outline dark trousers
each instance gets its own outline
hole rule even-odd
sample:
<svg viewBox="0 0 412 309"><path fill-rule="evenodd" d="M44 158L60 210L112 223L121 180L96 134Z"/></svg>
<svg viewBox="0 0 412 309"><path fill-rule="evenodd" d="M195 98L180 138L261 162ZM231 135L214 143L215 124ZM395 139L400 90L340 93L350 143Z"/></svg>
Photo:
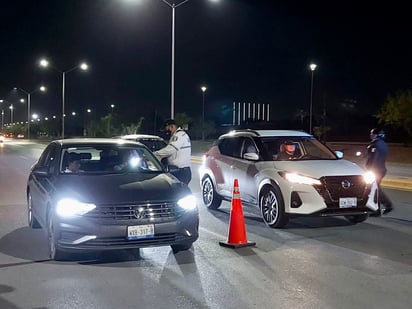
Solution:
<svg viewBox="0 0 412 309"><path fill-rule="evenodd" d="M392 208L392 203L382 189L381 184L381 182L386 173L376 173L376 180L378 187L378 198L379 210L380 212L381 208Z"/></svg>
<svg viewBox="0 0 412 309"><path fill-rule="evenodd" d="M188 185L191 180L192 174L191 176L191 171L190 167L183 167L185 168L181 168L173 169L169 172L182 182Z"/></svg>

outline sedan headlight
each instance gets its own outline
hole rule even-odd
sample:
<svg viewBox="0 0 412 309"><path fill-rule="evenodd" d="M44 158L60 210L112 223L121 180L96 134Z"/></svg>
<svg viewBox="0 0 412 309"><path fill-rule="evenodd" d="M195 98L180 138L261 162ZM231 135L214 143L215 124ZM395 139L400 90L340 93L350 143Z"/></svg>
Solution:
<svg viewBox="0 0 412 309"><path fill-rule="evenodd" d="M317 179L301 175L300 175L296 173L291 173L285 172L279 174L288 181L292 183L296 183L310 185L321 185L321 182Z"/></svg>
<svg viewBox="0 0 412 309"><path fill-rule="evenodd" d="M367 171L369 172L364 173L363 177L366 183L369 184L373 183L376 179L376 178L375 174L371 171Z"/></svg>
<svg viewBox="0 0 412 309"><path fill-rule="evenodd" d="M59 216L63 217L67 217L83 215L89 212L95 208L96 208L96 205L88 203L83 203L78 201L74 199L63 199L59 200L56 206L56 212Z"/></svg>
<svg viewBox="0 0 412 309"><path fill-rule="evenodd" d="M185 210L194 210L196 207L196 199L193 195L189 195L185 197L179 200L178 200L177 204L182 208Z"/></svg>

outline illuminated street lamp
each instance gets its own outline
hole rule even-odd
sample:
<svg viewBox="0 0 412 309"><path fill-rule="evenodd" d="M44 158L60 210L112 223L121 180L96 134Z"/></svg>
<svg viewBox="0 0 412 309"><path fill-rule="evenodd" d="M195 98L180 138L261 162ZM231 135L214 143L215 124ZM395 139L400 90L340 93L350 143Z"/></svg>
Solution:
<svg viewBox="0 0 412 309"><path fill-rule="evenodd" d="M203 142L205 137L204 134L204 114L205 106L204 108L205 98L205 93L207 89L207 87L203 86L201 87L202 93L202 140Z"/></svg>
<svg viewBox="0 0 412 309"><path fill-rule="evenodd" d="M13 122L13 108L14 110L13 105L11 105L9 106L10 112L10 124L14 123Z"/></svg>
<svg viewBox="0 0 412 309"><path fill-rule="evenodd" d="M42 85L38 88L37 88L30 92L21 88L16 88L15 86L14 90L18 90L17 89L21 91L27 95L27 138L30 139L30 126L31 118L30 120L31 106L31 94L38 91L44 92L46 91L46 87ZM19 101L24 102L24 98Z"/></svg>
<svg viewBox="0 0 412 309"><path fill-rule="evenodd" d="M72 68L65 71L60 70L55 67L51 67L60 73L62 73L62 123L61 134L61 138L64 139L64 137L65 131L64 133L65 125L65 75L70 72L78 68L84 71L88 70L88 66L86 63L82 63L78 65L73 67ZM39 63L41 67L48 68L50 65L47 59L41 59Z"/></svg>
<svg viewBox="0 0 412 309"><path fill-rule="evenodd" d="M172 61L171 68L171 119L174 119L174 87L175 81L174 83L175 67L175 9L180 6L188 2L190 0L185 0L177 4L168 2L167 0L160 0L163 2L167 5L172 9L172 37L171 42L172 40L171 54L172 52L171 59L171 63ZM218 0L209 0L213 2L218 2Z"/></svg>
<svg viewBox="0 0 412 309"><path fill-rule="evenodd" d="M310 105L309 122L309 133L312 134L312 118L313 100L313 82L314 72L317 66L317 65L313 63L309 65L309 67L311 71L311 84L310 101Z"/></svg>

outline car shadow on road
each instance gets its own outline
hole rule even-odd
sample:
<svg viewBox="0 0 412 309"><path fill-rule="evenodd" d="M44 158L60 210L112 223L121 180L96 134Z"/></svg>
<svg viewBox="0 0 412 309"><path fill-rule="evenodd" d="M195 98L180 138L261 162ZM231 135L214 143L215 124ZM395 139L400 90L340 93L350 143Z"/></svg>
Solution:
<svg viewBox="0 0 412 309"><path fill-rule="evenodd" d="M66 263L71 264L75 263L83 265L110 265L110 267L132 267L147 266L147 263L150 263L150 259L145 259L142 249L118 250L114 250L84 253L77 253L71 254L65 261L59 262L48 259L47 237L44 229L33 229L29 227L21 227L3 236L0 240L0 252L6 255L25 260L0 264L0 269L3 268L36 263ZM186 263L193 260L193 254L191 250L174 254L179 263ZM170 247L164 250L165 254L172 251ZM140 265L135 263L140 261Z"/></svg>
<svg viewBox="0 0 412 309"><path fill-rule="evenodd" d="M312 228L310 229L323 228L329 228L346 226L350 226L354 225L354 224L345 219L343 216L331 217L319 217L304 216L297 218L290 218L289 223L281 230L298 229L305 229ZM258 224L265 228L265 224L263 220L260 215L259 210L249 207L243 208L245 223L254 225ZM227 222L230 217L230 209L222 207L216 210L208 209L208 212L218 219L223 222Z"/></svg>

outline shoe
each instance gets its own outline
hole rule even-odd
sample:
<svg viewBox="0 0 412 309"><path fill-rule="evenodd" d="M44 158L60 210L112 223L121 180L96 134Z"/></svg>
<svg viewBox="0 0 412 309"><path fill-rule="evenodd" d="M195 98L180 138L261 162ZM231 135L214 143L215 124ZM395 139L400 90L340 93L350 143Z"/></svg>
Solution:
<svg viewBox="0 0 412 309"><path fill-rule="evenodd" d="M383 214L386 214L392 211L393 209L393 207L391 206L389 207L385 207L383 211Z"/></svg>

